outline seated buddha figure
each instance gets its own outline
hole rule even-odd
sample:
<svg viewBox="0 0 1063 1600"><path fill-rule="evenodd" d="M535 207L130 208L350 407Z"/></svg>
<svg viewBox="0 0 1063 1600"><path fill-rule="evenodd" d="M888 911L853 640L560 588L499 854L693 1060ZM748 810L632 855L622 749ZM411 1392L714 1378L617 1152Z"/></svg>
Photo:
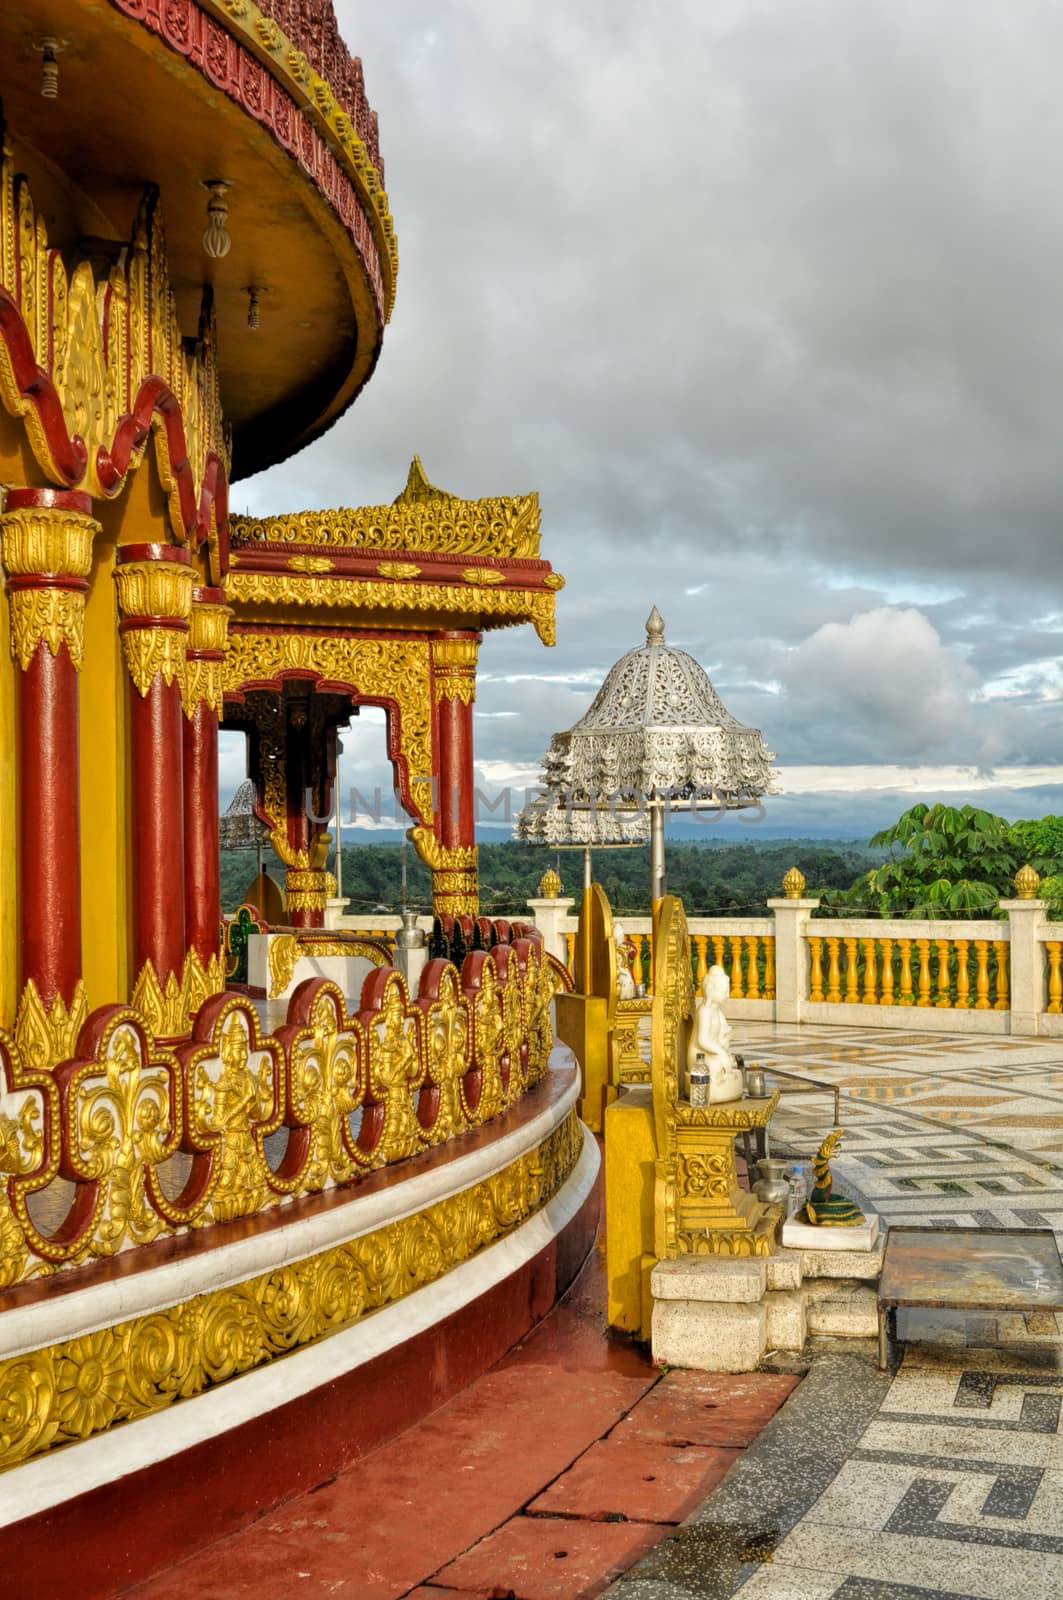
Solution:
<svg viewBox="0 0 1063 1600"><path fill-rule="evenodd" d="M724 1102L741 1098L743 1091L742 1074L730 1049L731 1029L723 1009L723 1003L729 996L730 980L723 968L714 964L702 979L701 992L695 1003L695 1011L687 1055L688 1071L695 1069L708 1070L710 1080L709 1103Z"/></svg>

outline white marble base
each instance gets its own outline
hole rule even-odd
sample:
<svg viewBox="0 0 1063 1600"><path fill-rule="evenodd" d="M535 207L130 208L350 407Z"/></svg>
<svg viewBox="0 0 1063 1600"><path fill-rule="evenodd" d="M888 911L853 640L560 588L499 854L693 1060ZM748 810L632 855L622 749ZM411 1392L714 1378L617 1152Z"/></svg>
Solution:
<svg viewBox="0 0 1063 1600"><path fill-rule="evenodd" d="M844 1227L817 1226L790 1219L784 1223L781 1240L783 1246L787 1248L821 1251L833 1250L856 1251L870 1251L875 1247L879 1234L880 1223L877 1214L871 1213L864 1224Z"/></svg>

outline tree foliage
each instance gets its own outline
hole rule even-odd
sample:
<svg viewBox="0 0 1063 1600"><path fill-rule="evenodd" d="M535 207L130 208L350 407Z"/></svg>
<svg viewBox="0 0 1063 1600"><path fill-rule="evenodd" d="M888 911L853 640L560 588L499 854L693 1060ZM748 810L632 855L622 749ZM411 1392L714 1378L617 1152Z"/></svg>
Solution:
<svg viewBox="0 0 1063 1600"><path fill-rule="evenodd" d="M1014 823L978 807L917 804L904 812L895 824L872 837L869 847L888 849L889 859L863 873L843 894L824 891L825 909L848 915L856 909L885 916L924 919L999 916L999 900L1014 896L1014 875L1027 861L1043 877L1039 893L1057 909L1063 906L1063 818L1054 816Z"/></svg>

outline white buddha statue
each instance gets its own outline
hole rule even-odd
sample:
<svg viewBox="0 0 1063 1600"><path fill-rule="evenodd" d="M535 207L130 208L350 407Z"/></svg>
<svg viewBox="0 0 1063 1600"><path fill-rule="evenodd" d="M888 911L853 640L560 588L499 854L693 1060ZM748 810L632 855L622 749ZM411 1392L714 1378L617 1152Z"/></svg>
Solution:
<svg viewBox="0 0 1063 1600"><path fill-rule="evenodd" d="M710 1077L709 1103L725 1102L741 1098L743 1091L742 1074L730 1049L731 1029L723 1009L723 1002L729 997L730 987L729 977L721 966L713 965L702 980L701 993L695 1003L695 1011L687 1056L687 1069L707 1069Z"/></svg>
<svg viewBox="0 0 1063 1600"><path fill-rule="evenodd" d="M636 985L631 966L631 949L622 924L615 922L613 934L617 952L618 994L620 999L633 999L636 995Z"/></svg>

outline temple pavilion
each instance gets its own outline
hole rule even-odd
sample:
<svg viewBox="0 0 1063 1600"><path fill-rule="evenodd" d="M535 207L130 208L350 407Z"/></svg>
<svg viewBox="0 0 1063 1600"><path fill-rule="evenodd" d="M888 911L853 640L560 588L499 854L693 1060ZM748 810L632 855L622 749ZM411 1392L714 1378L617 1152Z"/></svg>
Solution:
<svg viewBox="0 0 1063 1600"><path fill-rule="evenodd" d="M558 577L540 554L536 494L465 500L432 485L417 459L392 505L231 518L230 484L290 456L342 417L374 372L394 300L399 260L375 112L326 0L24 0L0 11L0 553L7 596L0 607L0 1549L6 1596L28 1596L105 1595L187 1554L428 1410L468 1375L467 1330L489 1366L566 1284L594 1236L596 1152L577 1119L578 1072L551 1040L550 999L567 977L529 925L478 920L471 735L478 646L485 629L528 623L551 644ZM441 923L465 928L462 964L323 930L337 733L364 704L386 711L387 752ZM251 840L269 839L285 870L283 924L243 929L269 945L269 981L233 980L219 902L218 727L247 733Z"/></svg>

